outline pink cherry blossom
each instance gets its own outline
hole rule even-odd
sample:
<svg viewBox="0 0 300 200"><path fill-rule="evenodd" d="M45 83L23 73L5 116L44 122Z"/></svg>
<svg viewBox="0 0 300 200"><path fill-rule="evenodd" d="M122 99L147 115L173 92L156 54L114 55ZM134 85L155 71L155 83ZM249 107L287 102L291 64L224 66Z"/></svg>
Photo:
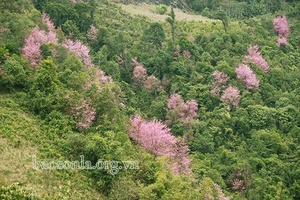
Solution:
<svg viewBox="0 0 300 200"><path fill-rule="evenodd" d="M214 78L214 80L212 84L212 88L211 93L215 95L219 95L221 90L222 89L226 88L226 85L229 78L228 75L223 72L221 72L217 70L215 70L213 74Z"/></svg>
<svg viewBox="0 0 300 200"><path fill-rule="evenodd" d="M98 31L94 25L91 25L89 30L87 31L87 35L90 41L97 41Z"/></svg>
<svg viewBox="0 0 300 200"><path fill-rule="evenodd" d="M249 55L245 56L245 61L247 62L249 61L260 67L261 67L261 68L264 72L268 72L269 71L269 67L267 62L266 62L262 56L259 51L259 47L256 45L254 46L250 46L248 49L248 54Z"/></svg>
<svg viewBox="0 0 300 200"><path fill-rule="evenodd" d="M285 16L279 16L275 18L273 22L274 28L275 31L280 35L286 38L288 37L290 33L289 26L287 20Z"/></svg>
<svg viewBox="0 0 300 200"><path fill-rule="evenodd" d="M95 118L96 112L94 108L89 105L85 99L82 99L81 101L81 105L74 107L71 111L77 122L76 126L80 129L85 129L91 127Z"/></svg>
<svg viewBox="0 0 300 200"><path fill-rule="evenodd" d="M67 41L62 45L65 47L69 50L75 53L79 58L83 60L84 64L89 67L94 66L91 59L89 54L89 50L80 40L76 40L75 42L69 39L67 39Z"/></svg>
<svg viewBox="0 0 300 200"><path fill-rule="evenodd" d="M89 71L90 77L89 75L89 80L84 88L83 88L85 91L93 85L95 85L97 88L97 92L101 92L104 85L107 84L113 84L113 80L111 76L107 76L105 73L105 72L98 68L91 68L90 73Z"/></svg>
<svg viewBox="0 0 300 200"><path fill-rule="evenodd" d="M144 67L140 65L136 65L134 69L133 74L134 75L133 78L134 79L139 82L142 82L146 80L147 75L147 71Z"/></svg>
<svg viewBox="0 0 300 200"><path fill-rule="evenodd" d="M288 44L287 38L286 38L282 36L278 36L277 43L278 46L287 46Z"/></svg>
<svg viewBox="0 0 300 200"><path fill-rule="evenodd" d="M183 103L184 105L184 102L179 94L172 94L169 99L168 102L168 109L174 109L182 105Z"/></svg>
<svg viewBox="0 0 300 200"><path fill-rule="evenodd" d="M129 137L141 145L141 147L148 151L153 153L158 156L165 156L169 157L172 171L176 174L188 172L190 171L189 165L190 161L188 157L188 147L185 142L178 139L170 133L170 129L164 124L160 121L155 120L151 121L147 121L143 119L138 115L134 116L136 117L131 118L131 125L128 131Z"/></svg>
<svg viewBox="0 0 300 200"><path fill-rule="evenodd" d="M226 89L221 97L221 101L226 104L229 105L234 105L232 106L237 107L239 103L240 99L239 95L240 93L240 91L235 87L230 86L227 88Z"/></svg>
<svg viewBox="0 0 300 200"><path fill-rule="evenodd" d="M158 80L154 75L150 75L152 76L147 77L145 81L144 82L144 88L147 89L148 92L152 92L155 91L155 90L160 88L160 82L161 84L160 80Z"/></svg>
<svg viewBox="0 0 300 200"><path fill-rule="evenodd" d="M196 101L194 100L187 101L186 103L184 102L179 94L172 94L169 99L168 102L168 111L169 111L167 115L168 120L172 123L176 120L180 120L184 125L188 125L191 119L196 118L197 116L198 105Z"/></svg>
<svg viewBox="0 0 300 200"><path fill-rule="evenodd" d="M55 28L49 17L44 13L42 15L42 20L47 24L49 33L43 30L42 30L38 27L33 28L32 30L25 40L24 45L25 46L21 49L24 54L29 60L32 66L33 66L37 67L38 63L42 60L42 57L40 47L43 44L47 44L52 43L57 44L58 40L56 36L56 33L54 32Z"/></svg>
<svg viewBox="0 0 300 200"><path fill-rule="evenodd" d="M191 55L189 51L187 50L183 50L182 55L187 58L190 59L191 57Z"/></svg>
<svg viewBox="0 0 300 200"><path fill-rule="evenodd" d="M274 29L278 34L278 38L277 42L278 46L283 46L288 45L287 37L288 37L290 33L289 26L287 20L285 16L277 16L273 21Z"/></svg>
<svg viewBox="0 0 300 200"><path fill-rule="evenodd" d="M256 76L250 67L244 64L242 64L237 68L235 70L237 74L237 78L244 83L247 89L254 89L259 87L259 82L256 77Z"/></svg>

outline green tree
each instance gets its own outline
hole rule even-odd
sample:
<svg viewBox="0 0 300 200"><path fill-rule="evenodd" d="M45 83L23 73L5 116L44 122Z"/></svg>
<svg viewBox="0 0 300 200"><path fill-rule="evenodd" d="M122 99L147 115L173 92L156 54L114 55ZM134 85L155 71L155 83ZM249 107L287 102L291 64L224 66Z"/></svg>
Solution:
<svg viewBox="0 0 300 200"><path fill-rule="evenodd" d="M168 14L169 16L170 17L166 18L166 20L171 26L171 28L172 40L174 44L175 30L175 13L173 9L173 8L172 6L170 13Z"/></svg>
<svg viewBox="0 0 300 200"><path fill-rule="evenodd" d="M226 12L223 10L219 10L215 12L213 16L216 20L217 19L221 20L222 23L224 28L225 32L227 32L227 28L229 24L229 17L228 17Z"/></svg>
<svg viewBox="0 0 300 200"><path fill-rule="evenodd" d="M161 24L157 22L154 22L149 25L149 26L144 32L144 36L145 40L151 43L157 48L161 47L163 42L165 38L165 33Z"/></svg>
<svg viewBox="0 0 300 200"><path fill-rule="evenodd" d="M30 90L30 97L32 98L30 102L28 102L29 106L30 109L35 112L41 114L39 115L44 116L52 111L57 101L57 96L56 98L55 94L60 84L56 70L56 66L51 59L50 59L40 62L38 71L36 77Z"/></svg>

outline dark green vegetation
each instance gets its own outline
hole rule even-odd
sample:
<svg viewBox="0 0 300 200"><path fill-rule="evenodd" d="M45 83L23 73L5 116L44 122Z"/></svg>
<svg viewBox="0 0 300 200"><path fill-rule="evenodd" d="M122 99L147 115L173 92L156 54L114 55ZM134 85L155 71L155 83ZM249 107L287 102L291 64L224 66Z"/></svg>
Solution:
<svg viewBox="0 0 300 200"><path fill-rule="evenodd" d="M171 15L165 23L153 23L144 17L134 18L109 1L96 0L80 3L72 3L67 0L22 0L8 1L0 1L0 156L0 199L207 199L220 197L220 192L214 184L218 184L226 195L232 199L300 199L300 56L299 3L285 1L286 8L273 3L234 2L238 5L243 3L258 9L242 15L243 20L229 19L227 11L217 13L221 21L212 23L176 21L176 15ZM175 176L165 165L167 158L154 156L129 139L127 132L131 117L137 113L148 119L166 120L166 109L169 96L174 93L180 94L185 101L195 99L198 104L198 119L185 126L178 120L171 124L173 134L186 140L190 149L192 175ZM60 43L67 38L80 40L90 47L90 53L95 67L87 69L79 59L60 45L46 44L41 47L43 60L35 70L23 55L21 49L28 34L37 25L42 29L47 29L41 18L41 12L47 13L56 26L56 33ZM109 169L97 170L32 170L32 155L36 155L38 160L80 161L80 154L95 164L98 160L139 161L139 170L121 170L114 176ZM270 66L269 73L263 73L260 68L252 65L260 84L258 90L247 90L236 78L235 68L241 63L250 45L259 45L261 53ZM229 84L238 87L241 92L239 107L228 112L218 97L211 95L212 74L216 69L230 75ZM151 92L133 82L131 59L136 58L147 69L148 75L155 75L162 83L163 89L155 88ZM94 106L96 114L92 127L85 129L78 128L70 106L80 104L83 99ZM291 34L288 38L289 46L277 47L277 36L273 29L273 19L278 14L285 14L289 22ZM100 85L101 91L95 83L86 91L84 87L95 73L95 68L100 68L113 78L113 84ZM88 39L87 32L92 24L99 30L95 40ZM209 10L216 11L218 6L231 5L207 0ZM183 50L190 52L190 57L174 54L178 45ZM191 1L190 5L195 11L206 12ZM230 17L241 16L233 13Z"/></svg>

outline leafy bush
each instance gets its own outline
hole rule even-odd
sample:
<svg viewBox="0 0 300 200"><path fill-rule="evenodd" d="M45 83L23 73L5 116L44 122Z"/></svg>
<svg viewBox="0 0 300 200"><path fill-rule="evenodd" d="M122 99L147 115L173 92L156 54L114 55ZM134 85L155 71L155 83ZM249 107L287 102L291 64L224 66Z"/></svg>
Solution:
<svg viewBox="0 0 300 200"><path fill-rule="evenodd" d="M0 189L0 199L4 199L11 200L15 199L26 200L36 200L40 199L38 198L32 194L33 193L29 191L24 189L17 183L17 184L12 185L7 187L3 186Z"/></svg>
<svg viewBox="0 0 300 200"><path fill-rule="evenodd" d="M165 4L161 4L155 8L155 12L162 15L166 13L167 12L167 8L168 8Z"/></svg>

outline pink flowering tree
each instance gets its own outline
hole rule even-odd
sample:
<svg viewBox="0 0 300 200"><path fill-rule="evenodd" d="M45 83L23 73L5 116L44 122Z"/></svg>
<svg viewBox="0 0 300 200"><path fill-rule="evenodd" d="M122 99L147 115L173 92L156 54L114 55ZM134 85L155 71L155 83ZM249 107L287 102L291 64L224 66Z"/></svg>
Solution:
<svg viewBox="0 0 300 200"><path fill-rule="evenodd" d="M83 61L85 65L89 67L94 66L91 59L89 54L89 50L81 41L77 40L75 42L69 39L67 39L63 45L65 47L72 52L73 52Z"/></svg>
<svg viewBox="0 0 300 200"><path fill-rule="evenodd" d="M145 80L146 80L147 76L147 71L143 66L138 63L137 58L133 58L131 62L132 66L134 66L133 75L133 80L135 81L136 85L143 85Z"/></svg>
<svg viewBox="0 0 300 200"><path fill-rule="evenodd" d="M189 59L191 58L191 53L187 50L183 50L182 53L183 56Z"/></svg>
<svg viewBox="0 0 300 200"><path fill-rule="evenodd" d="M228 110L232 109L231 108L231 106L235 107L239 107L238 106L240 99L240 95L239 97L240 91L235 87L230 86L227 88L226 89L221 97L221 101L228 106L227 109Z"/></svg>
<svg viewBox="0 0 300 200"><path fill-rule="evenodd" d="M149 92L151 92L162 89L161 83L162 82L153 75L149 76L147 75L147 71L143 66L138 63L137 58L133 58L131 63L134 67L133 74L133 79L135 83L136 86L140 86L143 85L145 89Z"/></svg>
<svg viewBox="0 0 300 200"><path fill-rule="evenodd" d="M148 122L144 120L138 115L135 116L135 117L131 119L131 126L129 130L129 135L132 139L140 144L144 149L153 153L156 155L160 156L164 156L166 155L170 156L174 156L173 147L175 146L176 142L176 137L174 136L170 133L170 129L165 125L162 122L155 120Z"/></svg>
<svg viewBox="0 0 300 200"><path fill-rule="evenodd" d="M277 42L279 46L284 45L288 45L287 37L288 37L290 33L289 26L287 20L285 16L277 16L273 21L274 29L278 34L278 40Z"/></svg>
<svg viewBox="0 0 300 200"><path fill-rule="evenodd" d="M256 65L260 67L261 67L261 68L265 73L269 71L269 67L267 62L266 62L262 56L259 51L259 47L256 45L254 46L250 46L248 49L248 54L249 55L245 56L245 61L247 62L251 62Z"/></svg>
<svg viewBox="0 0 300 200"><path fill-rule="evenodd" d="M48 32L46 36L47 38L47 43L52 43L57 44L58 42L58 38L56 37L55 28L54 24L53 23L50 19L46 14L47 13L43 13L42 16L42 21L43 19L44 23L46 23L48 28Z"/></svg>
<svg viewBox="0 0 300 200"><path fill-rule="evenodd" d="M223 72L221 72L217 70L215 70L213 74L214 80L212 84L212 87L211 94L218 95L220 94L221 89L227 88L226 87L226 85L229 78L228 75Z"/></svg>
<svg viewBox="0 0 300 200"><path fill-rule="evenodd" d="M160 90L163 89L159 86L161 86L161 81L158 79L153 75L149 76L148 76L144 82L144 88L149 92L158 91L156 90Z"/></svg>
<svg viewBox="0 0 300 200"><path fill-rule="evenodd" d="M215 183L213 183L215 189L217 193L217 196L218 200L230 200L230 198L225 196L225 195L219 185Z"/></svg>
<svg viewBox="0 0 300 200"><path fill-rule="evenodd" d="M279 35L277 41L278 46L287 46L288 44L287 38L284 37Z"/></svg>
<svg viewBox="0 0 300 200"><path fill-rule="evenodd" d="M98 33L98 29L93 25L91 25L89 30L87 32L88 39L92 42L96 42L97 40Z"/></svg>
<svg viewBox="0 0 300 200"><path fill-rule="evenodd" d="M140 82L144 82L147 76L147 71L143 66L139 65L135 66L133 73L134 76L133 77L136 81Z"/></svg>
<svg viewBox="0 0 300 200"><path fill-rule="evenodd" d="M249 176L247 172L239 170L235 170L232 174L230 174L226 181L226 182L229 186L233 192L237 192L241 193L245 191L247 189L249 189Z"/></svg>
<svg viewBox="0 0 300 200"><path fill-rule="evenodd" d="M242 64L237 68L235 70L237 74L237 78L242 82L243 82L247 89L257 89L259 86L259 81L257 79L255 74L252 69L248 66L244 64Z"/></svg>
<svg viewBox="0 0 300 200"><path fill-rule="evenodd" d="M197 117L198 104L197 103L195 100L191 100L186 102L184 102L179 94L172 94L169 99L168 101L168 105L167 110L168 110L167 117L169 124L171 124L175 122L177 120L181 121L186 127L190 122L190 120Z"/></svg>
<svg viewBox="0 0 300 200"><path fill-rule="evenodd" d="M189 151L187 143L181 140L177 139L177 141L175 144L173 151L173 157L171 157L171 170L172 170L174 174L181 174L189 172L191 172L190 168L189 167L191 161L188 156L188 153Z"/></svg>
<svg viewBox="0 0 300 200"><path fill-rule="evenodd" d="M38 27L35 27L28 36L25 40L25 43L23 48L22 49L23 54L27 57L30 62L31 65L37 67L39 62L42 60L42 56L40 47L42 42L41 43L41 39L42 41L46 40L44 39L45 35L40 31Z"/></svg>
<svg viewBox="0 0 300 200"><path fill-rule="evenodd" d="M93 107L89 105L85 99L81 99L80 105L74 106L73 107L71 110L72 115L74 116L77 123L76 125L78 129L85 129L91 127L93 123L94 118L95 120L96 111Z"/></svg>
<svg viewBox="0 0 300 200"><path fill-rule="evenodd" d="M42 56L40 46L43 44L47 44L52 43L57 44L58 40L54 31L54 29L55 29L53 24L47 15L43 13L42 17L43 21L47 24L48 28L48 32L42 30L38 27L33 28L32 30L25 40L24 45L22 49L23 54L27 57L30 62L31 66L37 67L39 62L42 60Z"/></svg>
<svg viewBox="0 0 300 200"><path fill-rule="evenodd" d="M113 80L111 76L107 76L105 73L105 72L98 68L91 68L87 70L87 72L89 75L89 80L86 85L83 89L86 91L87 90L93 85L95 85L97 88L97 92L101 92L103 87L107 84L113 84Z"/></svg>
<svg viewBox="0 0 300 200"><path fill-rule="evenodd" d="M188 153L188 148L185 142L181 141L171 134L170 129L166 125L159 121L155 120L149 122L143 119L138 115L131 119L131 125L128 131L129 137L138 143L143 148L147 151L151 152L158 156L166 156L170 158L171 167L172 171L176 174L185 172L190 171L189 167L190 159L187 157Z"/></svg>

